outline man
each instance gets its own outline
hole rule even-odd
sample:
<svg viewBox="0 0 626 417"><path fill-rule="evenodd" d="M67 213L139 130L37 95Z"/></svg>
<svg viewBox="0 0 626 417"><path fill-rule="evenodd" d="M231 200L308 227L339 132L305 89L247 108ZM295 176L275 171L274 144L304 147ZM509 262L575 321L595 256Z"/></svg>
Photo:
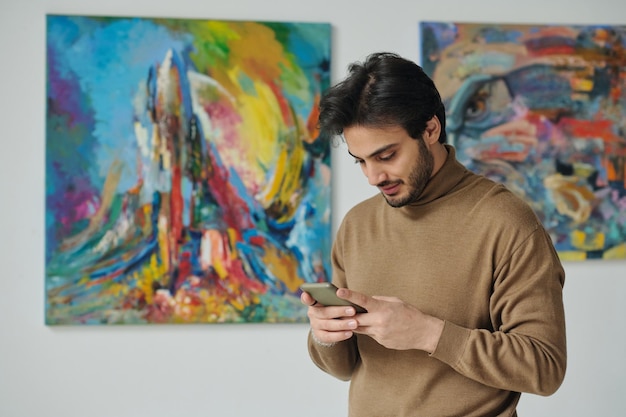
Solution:
<svg viewBox="0 0 626 417"><path fill-rule="evenodd" d="M305 292L300 300L310 306L308 312L311 328L308 344L311 358L318 367L341 380L350 380L349 415L355 417L380 416L515 416L521 391L550 396L562 384L566 366L565 322L562 300L564 272L550 238L529 206L501 185L469 171L456 160L454 148L446 144L444 105L434 84L418 65L389 52L370 55L365 62L350 65L348 78L327 91L320 104L319 129L332 135L342 135L350 152L371 184L381 193L360 203L348 212L339 228L332 250L333 281L339 288L337 296L364 307L368 313L357 314L352 307L322 306Z"/></svg>

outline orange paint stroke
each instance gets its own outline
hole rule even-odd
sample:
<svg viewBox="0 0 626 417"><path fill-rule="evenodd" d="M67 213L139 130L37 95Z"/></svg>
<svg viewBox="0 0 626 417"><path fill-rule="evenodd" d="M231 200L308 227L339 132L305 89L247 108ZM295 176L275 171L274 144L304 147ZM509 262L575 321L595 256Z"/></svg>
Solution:
<svg viewBox="0 0 626 417"><path fill-rule="evenodd" d="M312 109L308 117L307 122L307 129L309 134L308 141L309 139L311 144L319 135L319 131L317 122L320 114L319 109L320 94L318 92L314 97L314 101Z"/></svg>

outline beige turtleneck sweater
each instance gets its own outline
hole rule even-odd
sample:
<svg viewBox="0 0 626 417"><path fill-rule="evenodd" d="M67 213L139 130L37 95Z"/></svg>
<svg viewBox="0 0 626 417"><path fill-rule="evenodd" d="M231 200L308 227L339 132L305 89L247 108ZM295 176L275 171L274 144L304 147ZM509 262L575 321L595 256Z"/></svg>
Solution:
<svg viewBox="0 0 626 417"><path fill-rule="evenodd" d="M373 417L514 416L521 391L550 396L564 379L566 364L565 320L562 299L564 272L549 237L530 207L502 186L471 172L456 161L454 148L447 146L449 154L445 164L431 180L418 201L409 206L393 209L380 194L360 203L347 213L338 231L332 253L334 284L370 295L395 296L427 313L446 321L437 349L430 355L424 351L387 349L367 336L359 335L331 347L320 346L309 337L309 352L314 363L326 372L342 380L350 380L349 413L351 417Z"/></svg>

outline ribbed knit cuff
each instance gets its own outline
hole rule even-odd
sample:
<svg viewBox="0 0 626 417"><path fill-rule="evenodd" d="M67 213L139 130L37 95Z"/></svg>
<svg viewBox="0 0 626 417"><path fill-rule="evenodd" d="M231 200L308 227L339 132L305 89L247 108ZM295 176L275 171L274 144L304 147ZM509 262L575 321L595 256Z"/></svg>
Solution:
<svg viewBox="0 0 626 417"><path fill-rule="evenodd" d="M332 347L336 345L338 343L334 342L328 343L329 342L324 342L320 340L316 337L314 332L311 329L310 333L312 340L318 345L324 347Z"/></svg>
<svg viewBox="0 0 626 417"><path fill-rule="evenodd" d="M435 351L431 355L431 357L441 360L443 362L453 366L460 360L465 350L467 342L470 336L471 330L462 327L448 321L445 321L443 330Z"/></svg>

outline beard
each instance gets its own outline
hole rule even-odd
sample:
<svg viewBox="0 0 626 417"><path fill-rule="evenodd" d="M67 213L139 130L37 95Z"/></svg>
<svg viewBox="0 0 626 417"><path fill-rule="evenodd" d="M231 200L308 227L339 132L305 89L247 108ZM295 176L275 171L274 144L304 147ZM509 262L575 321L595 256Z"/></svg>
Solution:
<svg viewBox="0 0 626 417"><path fill-rule="evenodd" d="M416 202L426 187L433 171L434 165L434 159L426 145L422 139L418 139L419 149L419 157L412 168L409 174L407 186L409 190L407 194L396 198L383 195L386 201L391 207L398 208ZM394 182L385 182L378 185L385 186ZM405 183L401 180L396 183Z"/></svg>

